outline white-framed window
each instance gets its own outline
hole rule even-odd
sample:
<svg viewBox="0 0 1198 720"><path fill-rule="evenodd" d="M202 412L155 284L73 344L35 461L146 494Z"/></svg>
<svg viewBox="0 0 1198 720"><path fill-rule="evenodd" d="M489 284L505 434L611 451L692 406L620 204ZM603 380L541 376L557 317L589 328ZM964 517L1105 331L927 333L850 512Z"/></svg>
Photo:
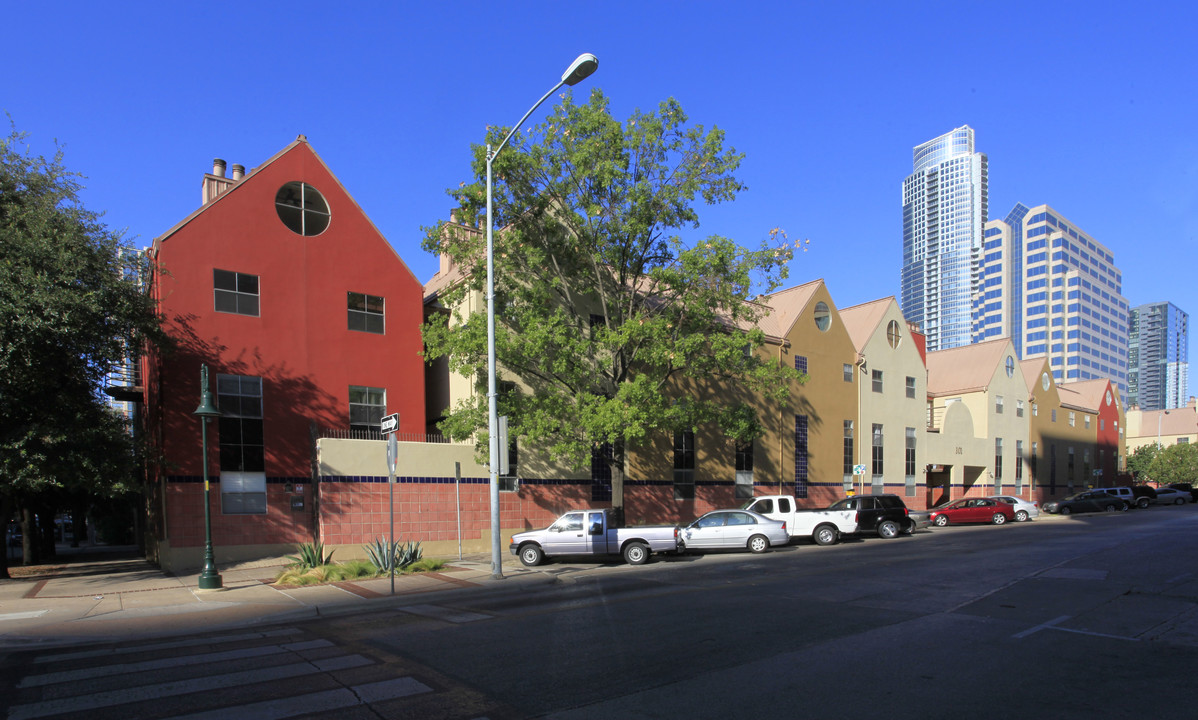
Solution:
<svg viewBox="0 0 1198 720"><path fill-rule="evenodd" d="M1016 417L1024 417L1024 401L1017 398L1016 405Z"/></svg>
<svg viewBox="0 0 1198 720"><path fill-rule="evenodd" d="M996 414L1003 414L1004 410L1004 397L1000 395L995 397L995 410Z"/></svg>
<svg viewBox="0 0 1198 720"><path fill-rule="evenodd" d="M214 309L218 312L238 314L256 317L260 316L260 293L258 276L239 272L217 269L213 270L214 293Z"/></svg>
<svg viewBox="0 0 1198 720"><path fill-rule="evenodd" d="M221 412L219 420L220 472L222 514L263 514L267 513L263 410L263 383L260 377L219 374L217 378L218 405Z"/></svg>
<svg viewBox="0 0 1198 720"><path fill-rule="evenodd" d="M876 393L883 393L883 372L876 369L872 371L872 391Z"/></svg>
<svg viewBox="0 0 1198 720"><path fill-rule="evenodd" d="M674 438L674 465L673 476L674 500L680 500L693 499L695 495L695 437L693 431L675 431Z"/></svg>
<svg viewBox="0 0 1198 720"><path fill-rule="evenodd" d="M916 397L916 379L911 376L906 376L906 397L912 399Z"/></svg>
<svg viewBox="0 0 1198 720"><path fill-rule="evenodd" d="M385 303L383 297L360 293L351 292L347 292L348 330L383 334L385 329Z"/></svg>
<svg viewBox="0 0 1198 720"><path fill-rule="evenodd" d="M370 432L380 432L381 421L385 414L386 402L386 389L362 386L349 386L349 418L351 431Z"/></svg>
<svg viewBox="0 0 1198 720"><path fill-rule="evenodd" d="M266 490L266 476L264 472L221 471L220 478L222 513L227 515L242 514L263 514L267 513Z"/></svg>
<svg viewBox="0 0 1198 720"><path fill-rule="evenodd" d="M739 499L752 498L754 494L753 489L754 461L754 443L750 441L746 443L735 442L735 497Z"/></svg>

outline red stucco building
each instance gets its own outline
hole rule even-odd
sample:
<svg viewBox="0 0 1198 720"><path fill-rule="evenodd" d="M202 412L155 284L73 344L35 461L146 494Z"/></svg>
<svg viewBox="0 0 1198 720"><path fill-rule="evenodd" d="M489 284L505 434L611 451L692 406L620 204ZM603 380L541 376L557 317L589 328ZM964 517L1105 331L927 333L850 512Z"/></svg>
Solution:
<svg viewBox="0 0 1198 720"><path fill-rule="evenodd" d="M238 558L238 549L255 546L251 555L261 555L267 545L291 553L295 543L313 540L317 523L314 490L316 436L375 428L384 413L399 413L401 433L425 432L424 368L421 356L422 285L302 135L249 173L236 164L228 175L221 159L203 179L202 206L155 240L150 252L153 269L150 287L175 347L145 357L145 434L150 446L148 553L166 566L195 566L204 542L200 423L194 412L200 401L201 365L209 368L209 388L223 416L209 425L208 439L213 539L219 558Z"/></svg>

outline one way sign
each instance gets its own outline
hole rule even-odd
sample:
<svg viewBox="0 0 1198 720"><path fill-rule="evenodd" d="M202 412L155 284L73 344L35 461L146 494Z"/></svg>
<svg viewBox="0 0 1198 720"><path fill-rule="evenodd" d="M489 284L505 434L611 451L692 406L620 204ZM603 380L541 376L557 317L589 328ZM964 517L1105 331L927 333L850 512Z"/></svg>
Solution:
<svg viewBox="0 0 1198 720"><path fill-rule="evenodd" d="M398 430L399 424L399 413L383 416L380 426L380 430L382 434L386 435L394 433Z"/></svg>

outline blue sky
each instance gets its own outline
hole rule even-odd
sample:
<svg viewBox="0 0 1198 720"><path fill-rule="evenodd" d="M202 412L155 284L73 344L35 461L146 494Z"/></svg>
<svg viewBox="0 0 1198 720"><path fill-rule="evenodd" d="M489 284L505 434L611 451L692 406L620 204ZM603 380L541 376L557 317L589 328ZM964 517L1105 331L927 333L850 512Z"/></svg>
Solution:
<svg viewBox="0 0 1198 720"><path fill-rule="evenodd" d="M791 265L792 284L824 277L840 308L897 293L901 256L901 186L915 145L966 123L976 129L978 149L990 157L990 217L1004 217L1014 203L1048 204L1113 251L1130 305L1166 300L1198 315L1194 276L1198 220L1198 10L1193 2L1101 2L905 3L815 2L386 2L286 3L9 3L3 13L7 31L0 55L5 74L0 103L37 152L50 155L59 141L68 167L87 176L84 202L144 246L199 205L201 177L218 157L253 168L303 133L422 282L434 274L437 260L420 250L421 227L449 217L447 189L468 178L468 144L480 141L487 125L511 125L554 83L571 60L583 51L599 56L599 70L575 90L604 89L618 118L675 96L695 123L724 128L728 143L747 155L739 175L749 188L734 203L702 209L699 236L719 233L754 247L778 226L811 244Z"/></svg>

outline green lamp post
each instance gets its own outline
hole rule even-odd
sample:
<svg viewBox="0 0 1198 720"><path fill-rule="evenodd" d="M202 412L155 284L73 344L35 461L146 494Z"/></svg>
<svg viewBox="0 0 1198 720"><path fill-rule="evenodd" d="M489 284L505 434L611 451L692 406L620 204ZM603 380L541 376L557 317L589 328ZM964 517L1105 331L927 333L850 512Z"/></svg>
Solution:
<svg viewBox="0 0 1198 720"><path fill-rule="evenodd" d="M208 388L208 367L202 363L201 368L201 403L193 413L201 418L204 492L205 538L205 550L203 567L198 579L199 590L222 589L222 579L216 568L214 560L211 527L210 494L208 467L207 425L213 418L221 416L219 410L214 406L211 393Z"/></svg>

